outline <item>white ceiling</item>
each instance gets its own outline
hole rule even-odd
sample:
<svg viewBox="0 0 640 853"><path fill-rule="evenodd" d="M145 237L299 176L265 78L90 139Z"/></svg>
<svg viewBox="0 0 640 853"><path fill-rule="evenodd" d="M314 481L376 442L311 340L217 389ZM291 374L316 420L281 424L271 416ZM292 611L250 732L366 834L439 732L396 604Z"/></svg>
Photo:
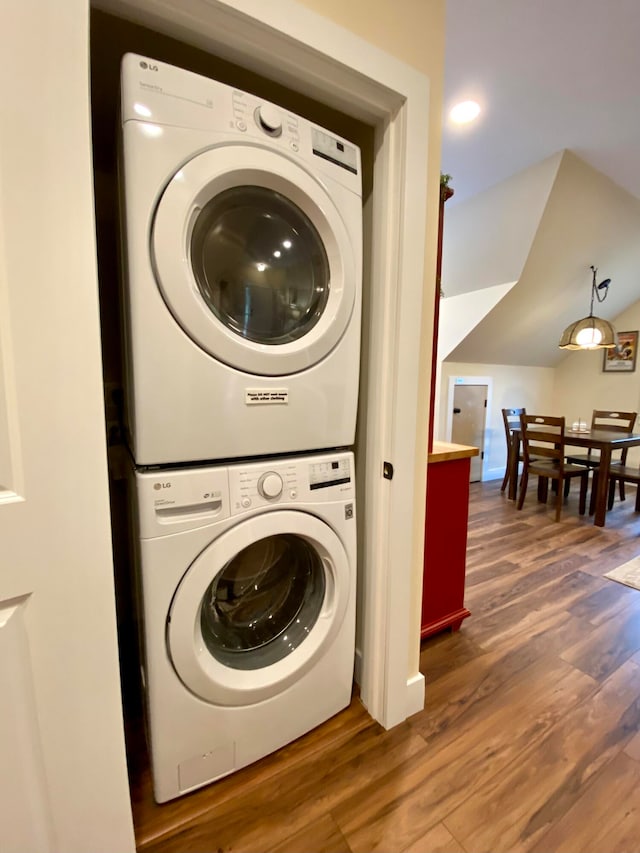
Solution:
<svg viewBox="0 0 640 853"><path fill-rule="evenodd" d="M455 194L448 207L474 195L566 147L634 195L640 198L640 0L447 0L447 16L443 137L441 171L451 174ZM455 128L447 118L450 107L460 99L476 99L482 106L481 118L469 126Z"/></svg>

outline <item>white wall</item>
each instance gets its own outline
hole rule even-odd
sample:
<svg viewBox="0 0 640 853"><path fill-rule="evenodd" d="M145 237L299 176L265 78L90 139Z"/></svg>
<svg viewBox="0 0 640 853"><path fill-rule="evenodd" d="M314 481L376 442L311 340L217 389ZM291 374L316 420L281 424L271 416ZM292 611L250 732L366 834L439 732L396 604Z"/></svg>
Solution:
<svg viewBox="0 0 640 853"><path fill-rule="evenodd" d="M460 376L466 377L475 376L491 378L493 384L490 408L487 413L484 453L483 480L503 478L506 462L506 446L501 408L524 407L531 413L554 414L554 386L555 372L553 368L526 367L518 366L443 362L441 375L440 407L441 417L436 426L436 439L446 440L447 403L450 379Z"/></svg>
<svg viewBox="0 0 640 853"><path fill-rule="evenodd" d="M640 412L640 360L634 373L603 373L603 350L569 352L556 369L553 403L555 412L565 415L568 423L581 419L590 422L592 409L608 409ZM613 324L618 331L640 330L640 300L629 308L614 319ZM640 464L640 450L630 451L628 459L631 464ZM636 432L640 432L640 420L636 425ZM615 279L610 286L615 287Z"/></svg>
<svg viewBox="0 0 640 853"><path fill-rule="evenodd" d="M562 157L560 152L481 193L458 204L454 195L446 205L442 262L442 288L447 295L451 296L519 279L547 204Z"/></svg>
<svg viewBox="0 0 640 853"><path fill-rule="evenodd" d="M480 321L518 282L513 281L468 293L442 298L440 305L438 336L438 361L442 361L466 336Z"/></svg>

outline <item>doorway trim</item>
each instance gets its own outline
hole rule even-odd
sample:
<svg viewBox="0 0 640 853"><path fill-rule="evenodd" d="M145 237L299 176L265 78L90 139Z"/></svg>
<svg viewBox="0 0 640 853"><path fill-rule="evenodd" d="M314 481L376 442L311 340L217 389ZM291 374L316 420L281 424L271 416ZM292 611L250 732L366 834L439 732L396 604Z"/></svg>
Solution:
<svg viewBox="0 0 640 853"><path fill-rule="evenodd" d="M419 625L411 623L412 603L420 594L414 569L414 485L426 477L426 456L416 444L426 219L427 151L429 116L429 81L423 74L292 0L180 0L96 0L95 7L143 25L220 56L350 114L375 127L374 187L369 210L365 209L365 220L371 223L369 246L365 245L365 267L370 294L368 325L363 330L363 377L357 451L359 491L358 517L364 525L362 565L367 567L361 591L360 670L361 697L371 716L388 729L424 707L424 677L410 662L418 657ZM383 479L383 462L393 463L393 480Z"/></svg>
<svg viewBox="0 0 640 853"><path fill-rule="evenodd" d="M486 376L449 376L449 382L447 399L446 422L445 433L446 437L446 441L451 442L453 422L453 410L454 390L457 385L483 385L487 386L487 402L485 410L484 438L483 445L479 450L481 454L484 453L484 460L488 458L487 446L488 424L488 414L492 409L493 378ZM482 481L485 480L484 464L482 470Z"/></svg>

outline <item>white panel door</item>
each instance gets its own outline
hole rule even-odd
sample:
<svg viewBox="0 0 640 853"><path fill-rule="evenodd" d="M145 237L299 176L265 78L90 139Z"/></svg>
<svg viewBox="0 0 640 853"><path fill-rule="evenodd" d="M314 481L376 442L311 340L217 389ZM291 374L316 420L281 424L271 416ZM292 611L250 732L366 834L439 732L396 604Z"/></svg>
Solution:
<svg viewBox="0 0 640 853"><path fill-rule="evenodd" d="M487 404L488 386L464 384L465 385L455 385L453 401L452 439L454 443L476 447L480 450L479 454L471 459L470 474L470 482L478 482L482 480L483 454Z"/></svg>
<svg viewBox="0 0 640 853"><path fill-rule="evenodd" d="M88 9L85 0L67 0L62 4L39 0L3 3L4 26L0 28L0 78L4 81L0 111L0 751L0 849L10 851L55 851L59 853L134 850L126 769L118 671L113 576L111 561L105 439L101 392L101 362L91 182L88 51Z"/></svg>

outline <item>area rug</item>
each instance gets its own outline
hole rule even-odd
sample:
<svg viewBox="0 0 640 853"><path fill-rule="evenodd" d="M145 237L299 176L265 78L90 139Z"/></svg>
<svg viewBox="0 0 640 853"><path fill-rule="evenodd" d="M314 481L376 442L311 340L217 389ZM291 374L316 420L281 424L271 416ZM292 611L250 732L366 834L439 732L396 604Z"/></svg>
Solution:
<svg viewBox="0 0 640 853"><path fill-rule="evenodd" d="M605 577L623 584L630 587L640 590L640 556L634 558L618 567L604 574Z"/></svg>

